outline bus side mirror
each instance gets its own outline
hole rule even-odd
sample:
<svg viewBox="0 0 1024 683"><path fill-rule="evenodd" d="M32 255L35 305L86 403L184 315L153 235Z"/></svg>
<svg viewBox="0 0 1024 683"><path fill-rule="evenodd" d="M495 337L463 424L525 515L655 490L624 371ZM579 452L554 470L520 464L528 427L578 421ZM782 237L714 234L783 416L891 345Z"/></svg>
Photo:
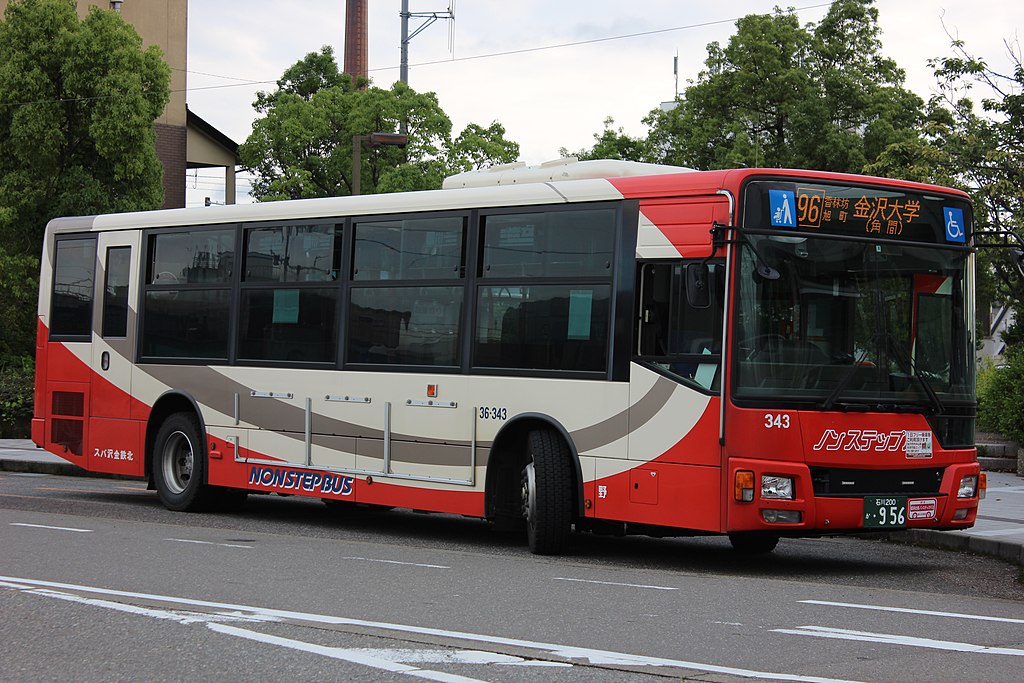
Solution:
<svg viewBox="0 0 1024 683"><path fill-rule="evenodd" d="M710 306L710 299L709 268L707 264L703 263L691 263L686 266L686 296L689 306L693 308L706 308Z"/></svg>

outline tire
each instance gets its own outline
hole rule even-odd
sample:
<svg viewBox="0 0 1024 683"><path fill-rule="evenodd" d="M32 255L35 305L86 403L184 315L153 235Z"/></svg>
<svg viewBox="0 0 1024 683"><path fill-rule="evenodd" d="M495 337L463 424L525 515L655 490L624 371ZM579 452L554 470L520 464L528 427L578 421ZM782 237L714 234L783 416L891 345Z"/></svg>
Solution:
<svg viewBox="0 0 1024 683"><path fill-rule="evenodd" d="M212 489L205 482L207 461L205 442L201 434L198 420L194 414L183 412L170 415L161 426L156 436L152 465L154 482L161 503L170 510L191 512L208 509L212 502Z"/></svg>
<svg viewBox="0 0 1024 683"><path fill-rule="evenodd" d="M528 439L529 455L521 474L522 515L525 519L529 549L535 554L561 554L567 549L573 517L573 470L570 459L571 454L559 434L550 429L530 432Z"/></svg>
<svg viewBox="0 0 1024 683"><path fill-rule="evenodd" d="M729 539L735 551L745 555L758 555L767 554L773 551L779 542L779 535L760 533L738 533L729 535Z"/></svg>

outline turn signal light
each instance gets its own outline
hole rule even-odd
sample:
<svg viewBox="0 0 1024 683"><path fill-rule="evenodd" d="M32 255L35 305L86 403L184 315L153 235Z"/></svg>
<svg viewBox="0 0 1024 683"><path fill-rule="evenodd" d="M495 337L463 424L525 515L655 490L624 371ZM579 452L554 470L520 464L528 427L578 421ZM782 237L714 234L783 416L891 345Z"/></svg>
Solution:
<svg viewBox="0 0 1024 683"><path fill-rule="evenodd" d="M987 475L984 471L979 474L978 493L979 500L985 499L987 490Z"/></svg>
<svg viewBox="0 0 1024 683"><path fill-rule="evenodd" d="M753 501L754 495L754 472L747 470L740 470L735 472L735 479L734 496L736 501L741 502L749 502Z"/></svg>

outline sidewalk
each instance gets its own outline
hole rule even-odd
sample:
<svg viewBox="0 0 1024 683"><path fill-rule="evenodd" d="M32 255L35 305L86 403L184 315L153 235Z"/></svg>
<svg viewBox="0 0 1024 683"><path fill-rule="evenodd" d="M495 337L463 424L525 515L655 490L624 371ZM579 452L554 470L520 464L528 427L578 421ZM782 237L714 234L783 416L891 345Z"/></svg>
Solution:
<svg viewBox="0 0 1024 683"><path fill-rule="evenodd" d="M891 540L995 556L1024 566L1024 479L1012 473L988 471L987 476L988 484L987 497L981 503L976 525L967 531L945 532L915 529L890 534ZM30 440L9 440L0 440L0 471L50 474L70 476L108 476L88 472L36 447Z"/></svg>

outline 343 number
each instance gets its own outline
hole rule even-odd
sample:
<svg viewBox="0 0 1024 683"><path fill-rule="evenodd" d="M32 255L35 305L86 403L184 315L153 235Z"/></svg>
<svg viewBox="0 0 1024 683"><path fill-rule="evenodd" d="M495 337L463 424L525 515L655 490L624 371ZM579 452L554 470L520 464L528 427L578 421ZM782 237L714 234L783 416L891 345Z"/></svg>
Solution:
<svg viewBox="0 0 1024 683"><path fill-rule="evenodd" d="M507 408L503 407L485 407L479 407L479 418L485 420L507 420Z"/></svg>
<svg viewBox="0 0 1024 683"><path fill-rule="evenodd" d="M764 427L768 429L789 429L791 426L791 419L789 414L780 414L766 413L764 416Z"/></svg>

